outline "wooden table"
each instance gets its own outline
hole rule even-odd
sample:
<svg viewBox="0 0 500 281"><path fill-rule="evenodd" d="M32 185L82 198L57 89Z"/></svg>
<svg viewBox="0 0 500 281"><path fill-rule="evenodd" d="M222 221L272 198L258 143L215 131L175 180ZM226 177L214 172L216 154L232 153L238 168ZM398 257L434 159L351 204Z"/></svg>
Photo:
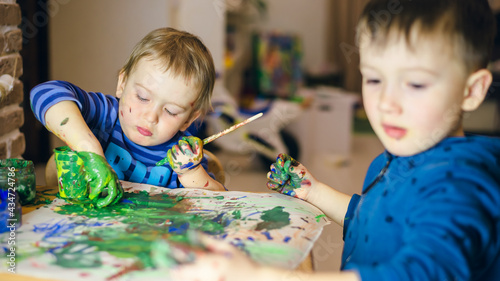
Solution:
<svg viewBox="0 0 500 281"><path fill-rule="evenodd" d="M0 275L0 280L13 281L59 281L59 279L42 279L30 276L2 272ZM54 194L58 191L57 186L48 187L46 186L37 186L37 196L36 200L41 198L37 198L40 194L44 194L43 197L51 200L55 199L55 196L49 194ZM306 258L295 270L309 273L314 271L313 264L312 250ZM37 204L39 205L22 206L22 214L24 215L33 211L45 205L46 204Z"/></svg>

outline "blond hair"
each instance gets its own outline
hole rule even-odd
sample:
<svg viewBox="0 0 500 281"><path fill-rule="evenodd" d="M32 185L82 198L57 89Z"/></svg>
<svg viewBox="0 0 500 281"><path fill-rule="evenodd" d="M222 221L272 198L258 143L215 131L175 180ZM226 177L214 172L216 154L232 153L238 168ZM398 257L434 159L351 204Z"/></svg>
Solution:
<svg viewBox="0 0 500 281"><path fill-rule="evenodd" d="M187 32L181 31L171 28L159 28L148 33L134 48L127 61L120 71L124 76L125 80L131 73L141 58L149 58L161 61L164 65L165 71L169 70L173 75L183 77L189 80L194 84L198 91L198 97L194 104L194 111L199 111L203 117L211 108L211 98L215 81L215 72L213 60L210 52L198 37Z"/></svg>

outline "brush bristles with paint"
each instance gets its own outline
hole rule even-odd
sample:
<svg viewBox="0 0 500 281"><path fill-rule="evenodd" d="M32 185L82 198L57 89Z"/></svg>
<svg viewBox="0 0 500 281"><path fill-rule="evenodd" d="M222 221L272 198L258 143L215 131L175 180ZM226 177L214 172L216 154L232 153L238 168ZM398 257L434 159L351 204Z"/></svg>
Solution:
<svg viewBox="0 0 500 281"><path fill-rule="evenodd" d="M251 122L259 118L263 115L263 113L259 113L245 120L226 129L218 133L206 138L203 140L203 144L205 145L213 141L218 138L227 134ZM165 158L157 163L156 164L157 166L161 166L167 162L166 158Z"/></svg>

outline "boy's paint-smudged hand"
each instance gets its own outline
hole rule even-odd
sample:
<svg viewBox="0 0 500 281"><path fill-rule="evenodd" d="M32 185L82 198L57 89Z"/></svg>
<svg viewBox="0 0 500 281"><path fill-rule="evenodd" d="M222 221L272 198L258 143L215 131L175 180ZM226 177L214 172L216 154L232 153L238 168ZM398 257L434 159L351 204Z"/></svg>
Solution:
<svg viewBox="0 0 500 281"><path fill-rule="evenodd" d="M312 177L304 166L287 154L279 154L275 163L272 164L270 170L267 175L268 180L267 187L272 190L301 199L305 200L311 188L311 181Z"/></svg>
<svg viewBox="0 0 500 281"><path fill-rule="evenodd" d="M203 141L199 138L192 136L184 137L175 145L167 152L166 158L157 164L164 163L165 160L169 163L171 167L176 173L181 175L197 167L200 163L202 159L203 155Z"/></svg>
<svg viewBox="0 0 500 281"><path fill-rule="evenodd" d="M85 168L85 178L88 183L89 191L88 198L92 201L94 201L96 206L100 208L117 203L123 197L123 189L120 183L117 175L103 156L90 152L83 151L81 152L77 152L78 156L83 160L83 164ZM99 198L99 195L107 189L107 196L103 198Z"/></svg>

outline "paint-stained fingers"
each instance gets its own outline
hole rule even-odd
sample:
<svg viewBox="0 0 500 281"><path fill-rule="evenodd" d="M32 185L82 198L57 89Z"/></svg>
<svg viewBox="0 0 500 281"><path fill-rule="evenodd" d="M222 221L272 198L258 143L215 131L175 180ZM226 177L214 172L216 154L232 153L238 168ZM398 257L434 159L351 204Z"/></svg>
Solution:
<svg viewBox="0 0 500 281"><path fill-rule="evenodd" d="M273 181L274 181L273 173L271 171L269 172L268 172L266 176L268 180Z"/></svg>
<svg viewBox="0 0 500 281"><path fill-rule="evenodd" d="M285 184L287 180L286 177L284 180L280 175L276 175L278 174L272 172L268 172L267 176L268 180L280 185L281 185Z"/></svg>
<svg viewBox="0 0 500 281"><path fill-rule="evenodd" d="M192 136L188 137L183 137L183 141L184 140L189 143L192 152L195 153L200 153L202 150L203 146L203 142L200 138Z"/></svg>
<svg viewBox="0 0 500 281"><path fill-rule="evenodd" d="M294 189L290 189L285 187L281 190L281 193L289 196L296 197L297 197L296 195L296 191L295 193Z"/></svg>
<svg viewBox="0 0 500 281"><path fill-rule="evenodd" d="M281 153L283 154L279 154L276 160L276 164L279 168L280 166L282 170L288 173L289 172L291 167L296 167L300 165L301 165L301 163L294 159L294 158L287 154Z"/></svg>
<svg viewBox="0 0 500 281"><path fill-rule="evenodd" d="M108 195L104 198L102 198L98 199L97 203L97 207L100 208L107 206L116 202L121 198L120 189L122 190L121 186L122 185L118 182L113 178L113 179L109 181L106 185L108 193Z"/></svg>
<svg viewBox="0 0 500 281"><path fill-rule="evenodd" d="M177 156L181 150L179 146L178 145L174 145L168 152L169 159L173 160L177 160Z"/></svg>
<svg viewBox="0 0 500 281"><path fill-rule="evenodd" d="M287 175L287 172L283 170L283 168L278 165L280 164L275 163L273 164L271 164L270 169L271 173L278 177L282 177Z"/></svg>
<svg viewBox="0 0 500 281"><path fill-rule="evenodd" d="M286 156L289 156L286 154L282 154L282 153L278 155L276 161L276 165L281 168L283 168L286 161Z"/></svg>
<svg viewBox="0 0 500 281"><path fill-rule="evenodd" d="M188 141L184 140L180 140L178 143L178 145L180 149L180 153L184 154L185 155L190 156L194 154L190 144Z"/></svg>
<svg viewBox="0 0 500 281"><path fill-rule="evenodd" d="M118 195L118 191L116 183L117 182L113 179L107 184L107 188L108 194L104 199L103 201L105 204L103 207L111 204Z"/></svg>
<svg viewBox="0 0 500 281"><path fill-rule="evenodd" d="M89 199L93 200L99 196L99 195L103 190L105 186L100 180L96 181L96 178L92 176L91 175L88 171L86 175L90 175L90 181L89 185L90 189L89 195Z"/></svg>
<svg viewBox="0 0 500 281"><path fill-rule="evenodd" d="M123 196L123 194L124 192L120 182L118 179L115 179L116 183L117 193L117 195L111 204L115 204L119 201L120 201Z"/></svg>
<svg viewBox="0 0 500 281"><path fill-rule="evenodd" d="M169 150L168 150L166 158L171 167L173 168L173 164L176 159L177 161L177 159L174 152L174 147Z"/></svg>
<svg viewBox="0 0 500 281"><path fill-rule="evenodd" d="M279 184L275 182L270 181L266 184L268 188L269 189L274 191L278 191L278 192L282 189L282 185Z"/></svg>

